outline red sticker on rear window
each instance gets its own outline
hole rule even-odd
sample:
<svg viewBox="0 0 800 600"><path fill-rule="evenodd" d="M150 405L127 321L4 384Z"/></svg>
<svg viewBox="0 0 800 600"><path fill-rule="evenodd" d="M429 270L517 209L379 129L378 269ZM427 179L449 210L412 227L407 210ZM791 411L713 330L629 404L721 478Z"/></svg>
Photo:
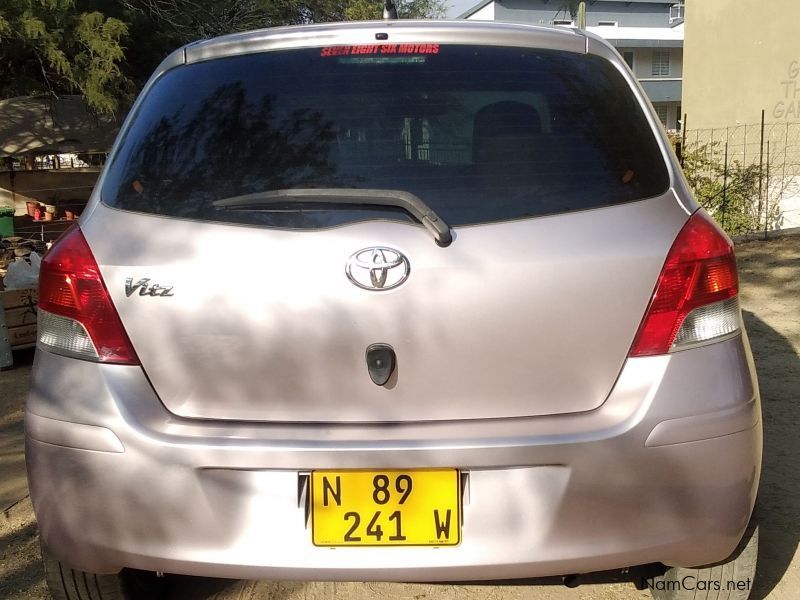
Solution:
<svg viewBox="0 0 800 600"><path fill-rule="evenodd" d="M325 57L348 56L377 55L403 55L416 54L431 55L439 53L440 44L365 44L367 45L335 46L323 48L321 50L320 56Z"/></svg>

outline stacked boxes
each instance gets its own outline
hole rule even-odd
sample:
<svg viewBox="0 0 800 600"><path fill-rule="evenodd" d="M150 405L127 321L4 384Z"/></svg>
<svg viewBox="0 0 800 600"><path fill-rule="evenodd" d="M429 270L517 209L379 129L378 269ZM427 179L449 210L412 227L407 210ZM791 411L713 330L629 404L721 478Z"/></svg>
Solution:
<svg viewBox="0 0 800 600"><path fill-rule="evenodd" d="M14 365L10 351L33 346L37 341L37 313L38 291L35 287L16 290L8 290L0 292L0 368L7 368Z"/></svg>

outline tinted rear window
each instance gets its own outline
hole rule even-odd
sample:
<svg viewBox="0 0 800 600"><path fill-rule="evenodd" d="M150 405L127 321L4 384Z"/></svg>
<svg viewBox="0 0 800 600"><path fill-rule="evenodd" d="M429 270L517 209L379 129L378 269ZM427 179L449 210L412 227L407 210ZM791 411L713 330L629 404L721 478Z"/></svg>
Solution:
<svg viewBox="0 0 800 600"><path fill-rule="evenodd" d="M601 58L556 51L500 47L423 45L388 54L379 46L304 49L244 55L181 66L164 74L149 91L109 168L101 194L105 203L124 209L194 219L241 222L288 228L314 228L373 218L410 219L402 210L317 205L308 201L243 211L216 210L213 201L258 192L298 188L359 188L404 190L417 195L451 225L475 224L580 210L652 197L668 189L668 175L657 142L627 83L609 62Z"/></svg>

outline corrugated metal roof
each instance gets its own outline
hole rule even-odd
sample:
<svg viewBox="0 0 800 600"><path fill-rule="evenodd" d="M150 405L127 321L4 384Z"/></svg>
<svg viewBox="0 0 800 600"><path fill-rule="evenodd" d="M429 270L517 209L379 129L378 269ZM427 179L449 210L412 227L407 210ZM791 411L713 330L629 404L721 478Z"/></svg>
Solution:
<svg viewBox="0 0 800 600"><path fill-rule="evenodd" d="M41 153L54 152L103 152L109 150L119 129L120 121L107 117L98 117L91 112L80 96L65 96L58 99L47 97L18 97L0 100L0 157L18 155L30 152Z"/></svg>

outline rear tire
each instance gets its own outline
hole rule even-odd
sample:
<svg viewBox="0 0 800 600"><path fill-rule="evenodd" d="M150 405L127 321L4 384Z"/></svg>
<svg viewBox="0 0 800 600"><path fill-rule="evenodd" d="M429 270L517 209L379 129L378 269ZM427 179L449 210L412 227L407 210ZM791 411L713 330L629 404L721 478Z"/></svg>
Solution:
<svg viewBox="0 0 800 600"><path fill-rule="evenodd" d="M164 597L166 586L164 580L157 577L155 573L131 570L124 570L114 575L101 575L73 569L55 558L46 546L42 542L41 549L46 581L51 596L55 600L156 600Z"/></svg>
<svg viewBox="0 0 800 600"><path fill-rule="evenodd" d="M657 600L747 600L750 596L756 572L759 532L757 521L754 515L743 537L736 549L730 557L721 562L696 568L672 567L652 580L651 594ZM729 589L729 582L733 582L734 589ZM737 589L737 583L746 589ZM718 583L720 590L716 589Z"/></svg>

